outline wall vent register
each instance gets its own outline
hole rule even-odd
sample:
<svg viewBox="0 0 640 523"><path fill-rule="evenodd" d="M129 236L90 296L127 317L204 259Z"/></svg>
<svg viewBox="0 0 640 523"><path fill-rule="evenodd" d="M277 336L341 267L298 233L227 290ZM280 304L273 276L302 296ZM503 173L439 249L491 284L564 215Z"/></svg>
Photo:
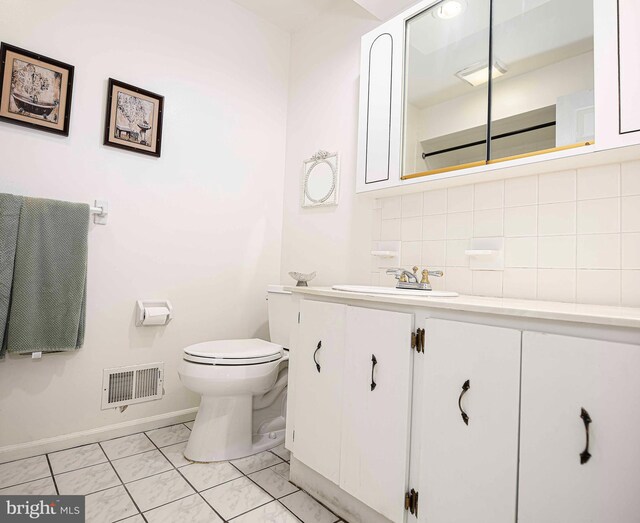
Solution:
<svg viewBox="0 0 640 523"><path fill-rule="evenodd" d="M164 363L153 363L132 366L104 369L103 378L102 409L106 409L118 407L160 399L163 394Z"/></svg>

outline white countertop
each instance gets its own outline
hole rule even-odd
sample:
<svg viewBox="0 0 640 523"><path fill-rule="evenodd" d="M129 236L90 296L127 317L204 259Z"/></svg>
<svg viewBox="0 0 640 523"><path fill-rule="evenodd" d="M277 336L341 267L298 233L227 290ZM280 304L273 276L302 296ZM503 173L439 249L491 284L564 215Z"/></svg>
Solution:
<svg viewBox="0 0 640 523"><path fill-rule="evenodd" d="M400 305L481 313L559 321L565 321L619 327L640 328L640 308L620 307L515 299L468 296L463 295L456 297L441 298L359 293L334 290L329 287L292 287L284 287L290 291L305 295L344 299L369 302L387 303Z"/></svg>

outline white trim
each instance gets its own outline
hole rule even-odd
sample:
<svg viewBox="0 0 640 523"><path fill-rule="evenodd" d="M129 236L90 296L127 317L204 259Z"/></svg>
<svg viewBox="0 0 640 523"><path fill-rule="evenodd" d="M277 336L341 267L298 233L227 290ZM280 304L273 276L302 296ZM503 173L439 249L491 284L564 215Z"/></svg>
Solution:
<svg viewBox="0 0 640 523"><path fill-rule="evenodd" d="M141 432L173 424L181 423L193 420L198 409L197 407L161 414L154 416L133 420L92 429L29 442L0 447L0 463L40 455L73 447L107 440Z"/></svg>

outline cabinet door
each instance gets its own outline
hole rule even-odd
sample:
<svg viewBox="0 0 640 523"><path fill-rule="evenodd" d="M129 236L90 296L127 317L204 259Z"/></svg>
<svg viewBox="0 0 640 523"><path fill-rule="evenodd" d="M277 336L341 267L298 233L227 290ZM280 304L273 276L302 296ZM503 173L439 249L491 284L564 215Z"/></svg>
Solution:
<svg viewBox="0 0 640 523"><path fill-rule="evenodd" d="M519 523L630 523L640 521L640 382L637 375L640 364L640 346L546 334L525 332L523 340L519 504ZM592 423L584 423L582 408L588 415ZM589 434L588 462L584 453Z"/></svg>
<svg viewBox="0 0 640 523"><path fill-rule="evenodd" d="M637 0L619 0L619 46L620 110L620 133L640 131L640 104L638 104L638 94L640 90L640 68L638 64L640 57L640 33L637 29L640 25L640 5Z"/></svg>
<svg viewBox="0 0 640 523"><path fill-rule="evenodd" d="M301 304L298 346L292 351L293 367L295 373L296 389L293 443L293 452L296 458L335 483L339 483L342 397L344 358L345 322L346 305L303 300Z"/></svg>
<svg viewBox="0 0 640 523"><path fill-rule="evenodd" d="M407 487L412 369L411 331L413 324L413 315L386 311L349 307L347 311L347 355L344 379L344 399L340 487L392 521L397 522L403 521L404 515L403 499Z"/></svg>
<svg viewBox="0 0 640 523"><path fill-rule="evenodd" d="M516 330L435 319L426 321L426 338L423 364L424 388L415 401L422 402L422 416L419 481L419 504L418 521L428 523L514 523L516 512L520 360L521 332Z"/></svg>

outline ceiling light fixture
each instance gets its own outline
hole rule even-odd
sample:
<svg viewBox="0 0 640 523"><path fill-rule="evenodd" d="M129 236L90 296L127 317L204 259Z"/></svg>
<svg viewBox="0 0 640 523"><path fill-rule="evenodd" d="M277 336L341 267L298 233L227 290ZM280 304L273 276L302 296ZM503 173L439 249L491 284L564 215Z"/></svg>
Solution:
<svg viewBox="0 0 640 523"><path fill-rule="evenodd" d="M456 17L463 13L466 9L467 5L465 0L445 0L433 9L433 16L437 18L448 20Z"/></svg>
<svg viewBox="0 0 640 523"><path fill-rule="evenodd" d="M456 77L468 83L474 87L487 83L489 79L488 73L489 69L486 63L479 63L468 67L456 73ZM495 79L503 75L507 72L506 66L498 61L494 61L492 69L492 79Z"/></svg>

